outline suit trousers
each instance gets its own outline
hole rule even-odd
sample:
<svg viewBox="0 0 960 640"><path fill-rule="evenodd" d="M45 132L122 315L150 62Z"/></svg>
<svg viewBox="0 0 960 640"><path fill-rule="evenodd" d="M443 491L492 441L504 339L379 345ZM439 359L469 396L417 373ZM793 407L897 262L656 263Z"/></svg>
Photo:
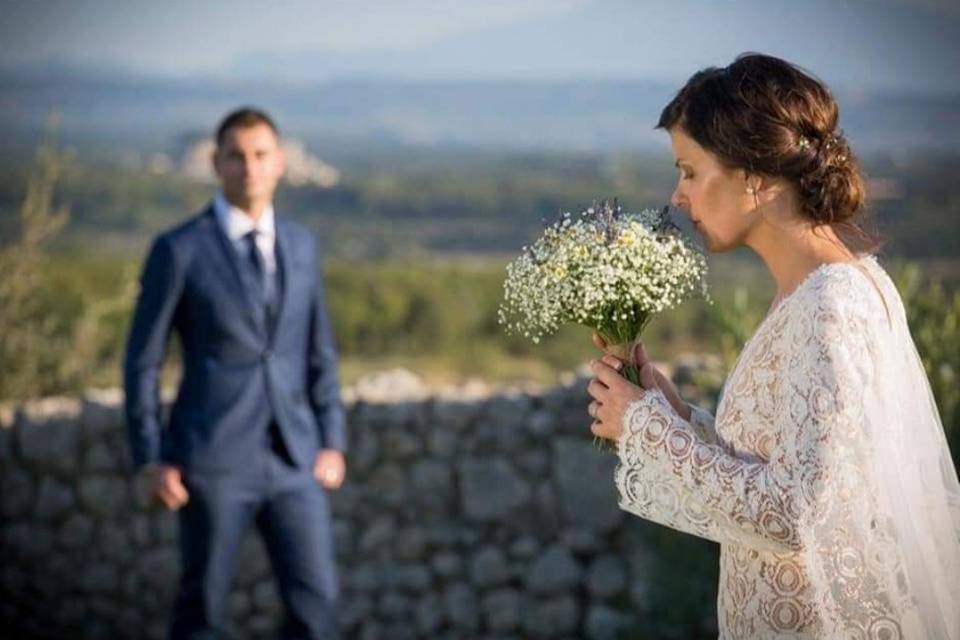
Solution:
<svg viewBox="0 0 960 640"><path fill-rule="evenodd" d="M252 523L256 525L267 550L285 612L280 637L286 640L318 640L338 637L335 617L338 594L329 506L326 493L313 476L312 469L296 469L277 437L276 425L271 425L256 459L235 470L212 472L186 472L184 480L190 499L178 512L181 577L169 632L170 640L210 640L220 637L241 541Z"/></svg>

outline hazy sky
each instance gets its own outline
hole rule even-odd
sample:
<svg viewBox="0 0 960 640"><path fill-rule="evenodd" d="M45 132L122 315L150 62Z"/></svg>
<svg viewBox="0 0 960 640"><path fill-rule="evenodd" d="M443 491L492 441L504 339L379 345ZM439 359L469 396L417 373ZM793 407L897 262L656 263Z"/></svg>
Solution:
<svg viewBox="0 0 960 640"><path fill-rule="evenodd" d="M0 0L0 37L4 51L0 67L66 66L167 76L271 77L296 80L365 76L412 78L644 78L675 81L703 66L728 63L739 51L756 50L783 56L806 67L833 84L869 88L903 88L958 92L960 83L960 2L929 0L675 0L667 1L615 0L356 0L352 2L288 0L166 0L149 2L114 0Z"/></svg>

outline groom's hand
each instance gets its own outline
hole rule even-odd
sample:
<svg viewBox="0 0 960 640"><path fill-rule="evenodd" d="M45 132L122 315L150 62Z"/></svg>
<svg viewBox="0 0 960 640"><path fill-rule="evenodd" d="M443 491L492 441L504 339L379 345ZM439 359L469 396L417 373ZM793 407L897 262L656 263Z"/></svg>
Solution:
<svg viewBox="0 0 960 640"><path fill-rule="evenodd" d="M652 375L656 387L660 390L677 413L685 420L689 421L691 417L691 408L681 397L673 382L657 368L649 357L642 342L638 342L634 354L637 370L642 372L649 363L651 371L644 375ZM599 334L594 331L592 338L594 345L601 351L606 352L607 344ZM615 357L607 355L603 359L607 364L611 364L610 359ZM641 379L642 386L648 389L651 387Z"/></svg>
<svg viewBox="0 0 960 640"><path fill-rule="evenodd" d="M150 494L157 500L164 504L166 508L175 512L189 501L189 494L183 482L180 467L159 463L148 463L141 472L146 480Z"/></svg>
<svg viewBox="0 0 960 640"><path fill-rule="evenodd" d="M343 455L340 451L333 449L323 449L319 451L315 461L313 472L315 479L326 489L337 489L342 485L345 475L345 461Z"/></svg>

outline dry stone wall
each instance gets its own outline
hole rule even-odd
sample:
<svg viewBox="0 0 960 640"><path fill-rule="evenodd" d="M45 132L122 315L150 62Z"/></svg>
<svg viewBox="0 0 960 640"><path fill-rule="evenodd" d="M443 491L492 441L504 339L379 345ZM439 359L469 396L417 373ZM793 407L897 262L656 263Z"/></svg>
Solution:
<svg viewBox="0 0 960 640"><path fill-rule="evenodd" d="M420 386L407 374L398 373L359 386L347 394L351 445L348 481L332 498L337 553L342 588L341 625L347 638L402 640L406 638L613 638L647 612L651 581L649 552L635 522L617 507L612 478L615 455L597 450L588 431L586 378L544 392L485 392L481 387L436 394ZM93 639L162 638L177 584L176 516L153 506L132 478L118 392L90 392L82 400L54 398L28 403L21 411L3 408L0 420L0 627L15 632L3 637ZM273 638L283 613L260 540L252 529L242 548L239 569L229 601L229 638Z"/></svg>

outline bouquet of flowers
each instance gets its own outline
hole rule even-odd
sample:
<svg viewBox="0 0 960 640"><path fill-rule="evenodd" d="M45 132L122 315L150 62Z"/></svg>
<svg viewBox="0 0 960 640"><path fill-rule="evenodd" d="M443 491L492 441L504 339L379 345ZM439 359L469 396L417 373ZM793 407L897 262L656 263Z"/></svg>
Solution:
<svg viewBox="0 0 960 640"><path fill-rule="evenodd" d="M669 208L626 214L615 200L596 203L576 217L566 212L531 247L524 247L521 255L508 266L503 299L499 309L499 321L509 333L521 334L536 343L566 323L576 323L594 329L608 345L607 351L625 363L624 376L639 385L639 372L634 364L634 348L644 329L656 313L672 308L698 293L707 298L705 276L707 268L704 255L690 244L669 220Z"/></svg>

